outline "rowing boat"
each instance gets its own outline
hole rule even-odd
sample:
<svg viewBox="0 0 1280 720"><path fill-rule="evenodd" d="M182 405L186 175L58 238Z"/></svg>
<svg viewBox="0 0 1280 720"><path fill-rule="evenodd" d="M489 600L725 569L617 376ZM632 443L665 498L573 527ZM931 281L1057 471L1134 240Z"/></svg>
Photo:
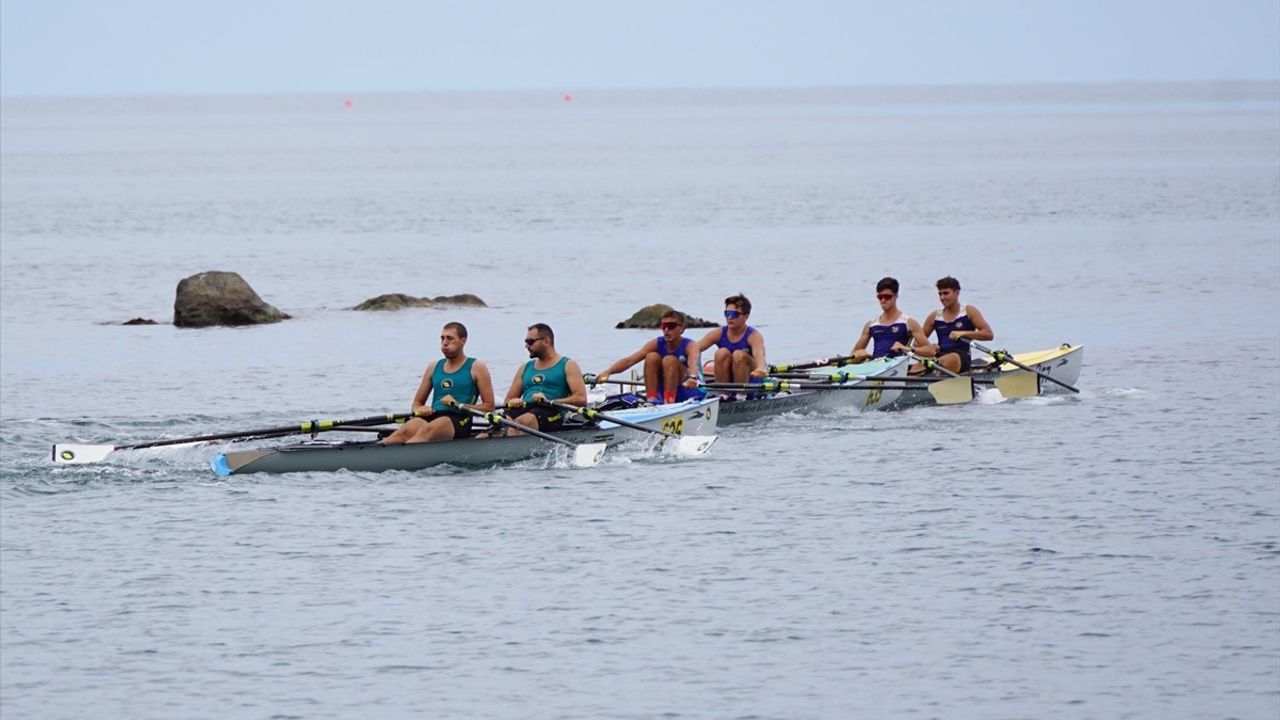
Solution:
<svg viewBox="0 0 1280 720"><path fill-rule="evenodd" d="M817 404L820 398L819 391L782 391L748 399L721 402L719 414L719 425L727 425L747 423L766 417L790 412L803 411Z"/></svg>
<svg viewBox="0 0 1280 720"><path fill-rule="evenodd" d="M221 453L211 463L214 472L223 476L260 472L273 473L347 470L373 472L389 470L417 470L444 464L469 467L498 465L546 455L560 447L537 437L522 435L518 436L479 437L448 442L383 445L370 441L325 442L314 441L274 447ZM645 427L685 435L705 435L715 430L719 415L719 398L712 398L668 405L612 410L609 414ZM575 444L604 443L611 445L653 436L650 432L621 426L605 420L589 424L576 417L577 425L554 434Z"/></svg>
<svg viewBox="0 0 1280 720"><path fill-rule="evenodd" d="M1023 364L1070 385L1076 384L1082 370L1083 345L1074 346L1065 343L1055 348L1011 354L1012 358ZM972 368L961 376L969 376L986 386L1000 377L1026 371L1009 362L995 364L990 356L983 354L975 359ZM926 388L913 388L904 391L892 408L897 409L935 403ZM1042 382L1041 392L1057 391L1059 386L1049 382Z"/></svg>

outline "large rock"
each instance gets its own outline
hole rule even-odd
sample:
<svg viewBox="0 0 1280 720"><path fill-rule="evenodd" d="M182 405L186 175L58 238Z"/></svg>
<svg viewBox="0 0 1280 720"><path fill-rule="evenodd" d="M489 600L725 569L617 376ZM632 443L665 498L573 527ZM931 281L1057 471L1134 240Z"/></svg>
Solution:
<svg viewBox="0 0 1280 720"><path fill-rule="evenodd" d="M214 326L240 326L278 322L291 317L262 300L241 276L235 272L209 271L182 279L177 285L173 322L176 327L194 328Z"/></svg>
<svg viewBox="0 0 1280 720"><path fill-rule="evenodd" d="M642 328L648 328L655 329L659 327L662 315L673 308L668 305L659 303L643 307L626 320L616 324L615 328L619 329ZM717 327L717 324L685 313L687 321L686 328L706 328Z"/></svg>
<svg viewBox="0 0 1280 720"><path fill-rule="evenodd" d="M423 297L416 297L401 293L391 293L370 298L351 309L356 310L370 310L375 311L398 310L406 308L453 306L487 307L486 303L478 297L472 294L461 294L445 296L437 296L433 298Z"/></svg>

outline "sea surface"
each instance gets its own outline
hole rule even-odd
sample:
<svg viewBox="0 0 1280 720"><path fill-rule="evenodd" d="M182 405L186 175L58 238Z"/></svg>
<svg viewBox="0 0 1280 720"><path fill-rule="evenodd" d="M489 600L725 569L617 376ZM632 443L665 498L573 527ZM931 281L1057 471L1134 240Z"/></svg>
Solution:
<svg viewBox="0 0 1280 720"><path fill-rule="evenodd" d="M446 94L3 99L0 109L0 716L18 718L1033 718L1276 718L1280 713L1280 84L605 91ZM873 285L886 274L902 280L901 307L920 319L936 305L935 279L953 274L996 329L995 346L1015 351L1083 344L1081 394L865 414L850 408L725 428L709 457L684 461L638 447L610 453L598 469L572 470L550 457L484 470L215 477L207 461L230 444L114 453L100 465L53 466L49 446L58 441L120 444L406 409L445 321L470 327L469 353L488 362L501 395L522 361L525 327L549 322L560 350L597 372L654 334L612 328L642 305L661 301L715 319L726 295L746 292L773 362L845 353L877 309ZM176 282L202 270L234 270L293 320L254 328L185 330L170 325ZM382 293L479 294L490 308L352 312L353 304ZM121 327L138 315L160 325Z"/></svg>

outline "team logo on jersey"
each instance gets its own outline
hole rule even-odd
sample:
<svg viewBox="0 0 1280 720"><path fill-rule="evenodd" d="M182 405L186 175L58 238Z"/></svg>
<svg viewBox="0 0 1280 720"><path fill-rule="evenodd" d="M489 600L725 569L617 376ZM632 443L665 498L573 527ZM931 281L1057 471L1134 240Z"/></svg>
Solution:
<svg viewBox="0 0 1280 720"><path fill-rule="evenodd" d="M450 379L444 379L441 383L441 389L451 389L453 386L453 381Z"/></svg>
<svg viewBox="0 0 1280 720"><path fill-rule="evenodd" d="M532 383L536 385L540 385L545 381L545 376L540 374L535 374L532 378Z"/></svg>

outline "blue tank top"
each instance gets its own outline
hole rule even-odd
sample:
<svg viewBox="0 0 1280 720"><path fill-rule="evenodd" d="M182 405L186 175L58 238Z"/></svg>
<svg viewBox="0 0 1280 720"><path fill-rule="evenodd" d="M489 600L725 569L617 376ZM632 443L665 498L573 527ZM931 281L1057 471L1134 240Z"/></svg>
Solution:
<svg viewBox="0 0 1280 720"><path fill-rule="evenodd" d="M688 338L683 338L675 350L669 350L664 337L660 335L657 339L657 351L660 357L675 356L681 365L682 369L687 368L689 349L692 344L692 340ZM687 388L681 383L676 389L676 402L682 402L689 399L705 397L706 390L702 388ZM662 373L659 373L658 384L660 393L665 393L665 380ZM700 362L695 375L700 384L705 382Z"/></svg>
<svg viewBox="0 0 1280 720"><path fill-rule="evenodd" d="M437 361L432 374L432 393L433 401L431 407L432 411L456 412L444 405L441 399L446 396L452 396L454 400L466 404L474 404L478 398L478 389L471 373L475 358L468 358L457 371L450 373L445 371L446 360Z"/></svg>
<svg viewBox="0 0 1280 720"><path fill-rule="evenodd" d="M968 343L950 339L950 334L953 330L968 331L976 330L975 326L962 309L961 314L951 321L941 320L941 314L935 318L933 328L936 334L939 355L949 353L958 353L964 355L970 355L970 347Z"/></svg>
<svg viewBox="0 0 1280 720"><path fill-rule="evenodd" d="M903 315L892 323L884 324L874 319L869 328L869 332L873 345L872 358L901 356L902 352L894 352L890 350L895 343L909 344L911 337L908 327L909 316Z"/></svg>
<svg viewBox="0 0 1280 720"><path fill-rule="evenodd" d="M567 382L565 367L570 358L562 356L560 360L550 368L539 370L535 368L536 360L528 360L522 374L522 385L523 389L522 398L526 403L531 403L534 394L541 393L549 400L558 400L572 395Z"/></svg>
<svg viewBox="0 0 1280 720"><path fill-rule="evenodd" d="M748 326L739 341L735 342L730 342L728 338L728 326L722 326L720 337L716 346L729 350L731 352L738 350L742 350L746 352L750 355L752 352L748 340L752 333L755 332L753 327Z"/></svg>

